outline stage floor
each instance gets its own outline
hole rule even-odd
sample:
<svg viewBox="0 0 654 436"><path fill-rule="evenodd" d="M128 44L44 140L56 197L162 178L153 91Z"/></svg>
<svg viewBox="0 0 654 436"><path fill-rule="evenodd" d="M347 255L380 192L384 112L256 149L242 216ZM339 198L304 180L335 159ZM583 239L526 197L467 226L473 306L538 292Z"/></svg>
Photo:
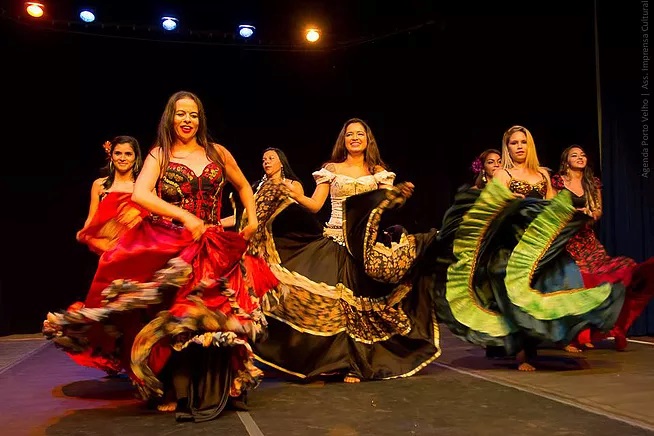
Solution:
<svg viewBox="0 0 654 436"><path fill-rule="evenodd" d="M135 400L131 385L126 378L106 378L102 372L77 366L61 351L37 335L25 335L0 338L0 427L3 435L143 435L206 434L236 436L279 435L544 435L654 435L654 338L633 338L625 352L614 352L609 341L596 349L575 355L558 350L542 350L535 373L519 373L512 361L485 359L483 350L460 341L442 327L441 331L443 352L440 359L412 378L347 385L338 381L305 383L290 381L271 371L260 387L249 394L250 412L226 412L216 420L200 424L175 422L173 416L146 409L140 401Z"/></svg>

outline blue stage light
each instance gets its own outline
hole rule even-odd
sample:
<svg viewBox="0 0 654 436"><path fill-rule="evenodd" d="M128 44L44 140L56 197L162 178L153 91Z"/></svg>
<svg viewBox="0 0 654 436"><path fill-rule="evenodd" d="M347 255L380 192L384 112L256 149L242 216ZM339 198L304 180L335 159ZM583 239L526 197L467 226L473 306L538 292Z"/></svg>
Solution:
<svg viewBox="0 0 654 436"><path fill-rule="evenodd" d="M90 10L82 10L79 15L81 20L88 23L95 21L95 17L94 13Z"/></svg>
<svg viewBox="0 0 654 436"><path fill-rule="evenodd" d="M239 30L239 34L244 38L248 38L250 37L254 34L255 28L255 27L251 25L240 25L238 26Z"/></svg>
<svg viewBox="0 0 654 436"><path fill-rule="evenodd" d="M162 17L162 26L165 30L170 31L176 29L178 20L176 18L165 16L167 17Z"/></svg>

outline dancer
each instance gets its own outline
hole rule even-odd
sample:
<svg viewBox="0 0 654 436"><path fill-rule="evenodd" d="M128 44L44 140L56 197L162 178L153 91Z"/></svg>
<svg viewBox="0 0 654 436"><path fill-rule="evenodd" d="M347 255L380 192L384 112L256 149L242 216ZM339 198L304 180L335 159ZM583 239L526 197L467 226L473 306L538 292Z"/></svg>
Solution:
<svg viewBox="0 0 654 436"><path fill-rule="evenodd" d="M99 266L84 307L73 313L50 314L44 325L44 333L72 352L92 348L96 356L110 361L128 372L145 399L158 399L160 411L175 410L176 420L205 421L217 417L228 403L237 408L246 408L246 391L257 386L263 374L253 365L251 345L263 332L266 323L259 306L259 299L278 283L263 260L246 253L247 241L257 229L252 189L230 152L224 146L210 142L203 105L195 94L181 90L170 97L161 118L155 145L148 155L134 188L132 199L152 215L121 237L115 247L101 256ZM221 192L226 180L232 184L246 208L249 222L239 233L224 231L219 221ZM151 319L144 327L143 318Z"/></svg>
<svg viewBox="0 0 654 436"><path fill-rule="evenodd" d="M304 190L301 182L299 178L292 169L290 164L286 155L281 149L273 147L265 148L262 158L262 165L264 172L264 176L254 184L255 193L267 180L272 180L284 183L295 195L299 196L304 195Z"/></svg>
<svg viewBox="0 0 654 436"><path fill-rule="evenodd" d="M574 207L590 217L580 231L569 240L566 247L567 251L577 264L586 283L623 282L627 288L626 299L617 322L607 334L586 330L580 334L577 340L578 345L593 348L593 341L598 341L609 336L614 337L616 350L621 351L627 347L626 335L634 321L638 318L652 297L654 290L652 285L645 286L643 281L638 281L637 286L632 286L632 274L638 270L642 276L647 267L647 261L639 266L635 260L622 256L611 257L596 236L593 225L602 215L602 206L601 183L588 164L588 159L582 147L574 144L564 150L561 155L559 172L551 178L556 192L566 191L570 193ZM581 351L575 344L566 349L571 352Z"/></svg>
<svg viewBox="0 0 654 436"><path fill-rule="evenodd" d="M271 217L258 246L264 248L262 255L270 265L286 292L267 294L271 306L266 312L269 324L269 335L266 341L255 344L255 354L259 360L280 370L303 379L339 374L345 382L354 383L364 380L392 378L413 375L440 355L438 331L427 286L412 269L436 234L408 235L405 230L396 227L387 246L377 239L383 237L379 227L382 212L402 204L414 191L410 182L393 187L395 174L387 170L370 127L363 120L354 118L344 124L333 147L331 159L313 174L317 186L311 197L298 193L286 179L288 198L276 196L274 185L264 183L256 194L260 222ZM315 218L306 218L307 211L312 214L320 211L329 196L331 200L331 217L320 233L316 231Z"/></svg>
<svg viewBox="0 0 654 436"><path fill-rule="evenodd" d="M533 138L530 132L522 126L513 126L504 133L502 140L502 170L496 172L491 182L482 190L472 189L459 192L452 207L446 212L438 240L451 247L449 260L439 260L447 270L447 281L436 289L438 316L454 334L465 340L488 348L502 347L507 355L516 357L520 371L533 371L538 346L549 345L566 346L584 328L607 331L616 320L624 299L624 287L622 283L585 286L577 265L564 253L566 243L584 222L572 205L569 195L559 195L551 201L543 201L554 196L547 170L540 167Z"/></svg>
<svg viewBox="0 0 654 436"><path fill-rule="evenodd" d="M473 162L472 169L475 175L476 175L474 185L479 189L483 189L486 185L493 177L496 171L501 168L501 152L495 149L487 149L480 154Z"/></svg>
<svg viewBox="0 0 654 436"><path fill-rule="evenodd" d="M548 170L540 166L532 135L526 128L519 126L514 126L505 133L502 145L502 170L495 172L494 176L498 182L509 188L516 196L551 199L554 195Z"/></svg>
<svg viewBox="0 0 654 436"><path fill-rule="evenodd" d="M103 146L108 158L108 164L102 169L106 176L97 179L92 183L89 211L83 227L76 235L78 241L87 244L92 251L101 254L114 246L119 237L127 230L137 225L147 212L140 208L131 201L131 196L136 178L143 164L140 147L136 138L129 136L117 136L110 141L106 141Z"/></svg>

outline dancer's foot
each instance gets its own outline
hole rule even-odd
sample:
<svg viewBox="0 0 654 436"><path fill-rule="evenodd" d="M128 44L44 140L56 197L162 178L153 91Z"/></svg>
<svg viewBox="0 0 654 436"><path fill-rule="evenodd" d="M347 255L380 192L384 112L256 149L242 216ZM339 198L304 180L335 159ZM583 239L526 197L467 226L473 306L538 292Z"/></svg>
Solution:
<svg viewBox="0 0 654 436"><path fill-rule="evenodd" d="M160 404L157 406L157 410L161 412L174 412L176 408L177 404L176 402L167 402L165 403Z"/></svg>
<svg viewBox="0 0 654 436"><path fill-rule="evenodd" d="M346 383L358 383L362 380L356 376L352 374L349 374L345 376L344 381Z"/></svg>
<svg viewBox="0 0 654 436"><path fill-rule="evenodd" d="M521 351L517 353L516 358L518 362L518 370L521 371L532 372L536 370L536 368L528 362L527 361L527 355L525 351L526 350L521 350Z"/></svg>
<svg viewBox="0 0 654 436"><path fill-rule="evenodd" d="M595 345L594 344L589 342L589 343L580 344L585 348L587 349L591 349L595 348Z"/></svg>
<svg viewBox="0 0 654 436"><path fill-rule="evenodd" d="M242 394L236 397L229 397L230 409L238 411L248 411L249 409L247 402L247 391L244 391Z"/></svg>
<svg viewBox="0 0 654 436"><path fill-rule="evenodd" d="M581 353L584 351L574 345L570 344L566 346L565 345L564 349L566 352L573 353Z"/></svg>
<svg viewBox="0 0 654 436"><path fill-rule="evenodd" d="M518 369L520 371L531 372L536 371L536 368L532 365L526 362L524 362L519 364Z"/></svg>
<svg viewBox="0 0 654 436"><path fill-rule="evenodd" d="M616 351L624 351L627 347L628 343L626 337L623 333L617 333L614 335L615 347Z"/></svg>

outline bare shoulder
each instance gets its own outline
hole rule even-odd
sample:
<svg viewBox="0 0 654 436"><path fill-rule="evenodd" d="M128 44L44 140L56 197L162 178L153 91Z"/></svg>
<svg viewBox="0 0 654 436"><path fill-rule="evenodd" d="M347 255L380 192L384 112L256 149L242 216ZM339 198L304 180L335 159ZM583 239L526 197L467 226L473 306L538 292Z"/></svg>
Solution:
<svg viewBox="0 0 654 436"><path fill-rule="evenodd" d="M91 188L91 191L94 195L100 193L104 188L103 184L104 184L107 179L106 177L102 177L95 180L94 181Z"/></svg>
<svg viewBox="0 0 654 436"><path fill-rule="evenodd" d="M502 182L506 182L510 180L510 176L508 172L504 169L499 169L494 173L493 178L496 179Z"/></svg>
<svg viewBox="0 0 654 436"><path fill-rule="evenodd" d="M327 171L336 172L338 168L337 163L332 162L328 162L323 165L323 168L329 170Z"/></svg>
<svg viewBox="0 0 654 436"><path fill-rule="evenodd" d="M383 171L387 171L385 170L387 169L379 165L376 165L374 168L374 174L376 174Z"/></svg>
<svg viewBox="0 0 654 436"><path fill-rule="evenodd" d="M154 147L153 147L148 154L150 156L156 160L159 161L161 160L163 154L163 150L162 147L158 146Z"/></svg>
<svg viewBox="0 0 654 436"><path fill-rule="evenodd" d="M234 161L233 155L231 153L226 147L220 144L217 143L213 143L211 144L214 148L225 161Z"/></svg>
<svg viewBox="0 0 654 436"><path fill-rule="evenodd" d="M550 169L546 167L539 167L538 171L542 174L549 180L550 178Z"/></svg>

